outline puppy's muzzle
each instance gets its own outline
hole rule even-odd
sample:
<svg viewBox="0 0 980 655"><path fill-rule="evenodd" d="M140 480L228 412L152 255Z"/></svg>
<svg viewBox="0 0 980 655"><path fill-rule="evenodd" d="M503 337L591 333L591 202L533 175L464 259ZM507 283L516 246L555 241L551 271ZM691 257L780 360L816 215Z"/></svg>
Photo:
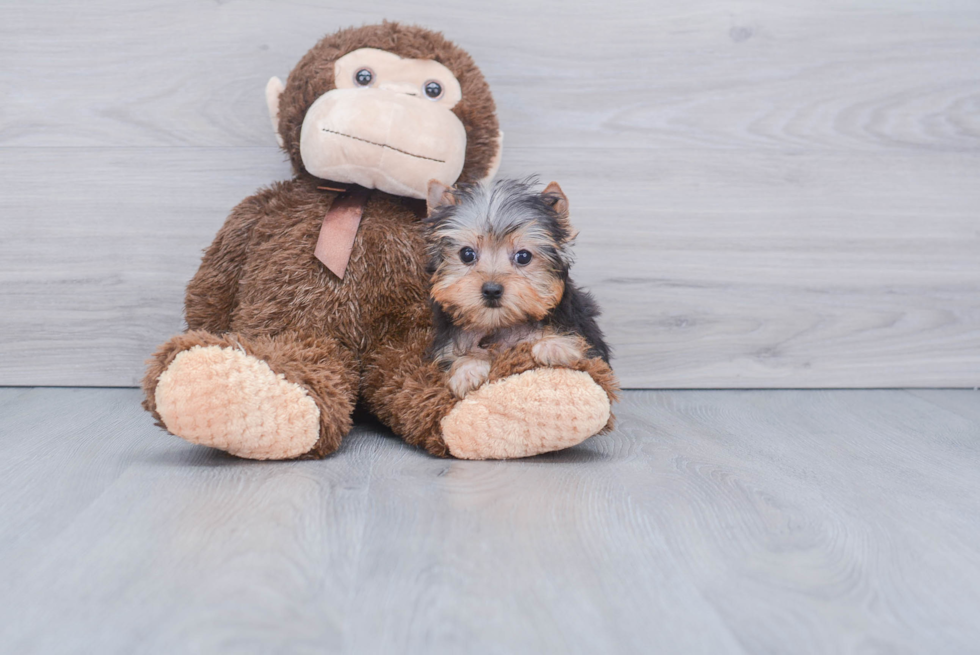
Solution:
<svg viewBox="0 0 980 655"><path fill-rule="evenodd" d="M481 292L484 303L488 307L499 307L501 298L505 289L500 283L494 282L487 282L482 285Z"/></svg>

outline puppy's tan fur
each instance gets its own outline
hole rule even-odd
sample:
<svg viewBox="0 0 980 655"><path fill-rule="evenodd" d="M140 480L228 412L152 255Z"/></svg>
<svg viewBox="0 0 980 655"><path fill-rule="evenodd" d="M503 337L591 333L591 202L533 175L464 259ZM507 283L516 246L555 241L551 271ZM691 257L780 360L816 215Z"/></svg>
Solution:
<svg viewBox="0 0 980 655"><path fill-rule="evenodd" d="M557 306L565 291L563 273L555 268L555 261L541 254L547 251L564 252L574 237L568 218L568 200L558 184L552 181L542 193L554 208L556 219L562 223L557 234L534 220L520 225L495 226L493 215L476 225L462 226L459 221L448 220L436 225L429 239L434 255L431 298L459 329L451 342L433 352L435 361L448 370L448 386L458 398L486 383L494 354L524 343L532 344L531 353L536 362L545 366L572 366L584 357L588 347L582 336L561 333L540 322ZM455 204L458 200L451 190L433 179L428 193L430 214L440 208ZM498 304L488 305L480 292L486 283L500 284L504 290ZM461 244L480 254L475 262L466 263L458 256ZM525 265L515 264L515 254L521 251L531 252L531 261Z"/></svg>
<svg viewBox="0 0 980 655"><path fill-rule="evenodd" d="M564 290L564 283L549 273L543 260L535 257L526 267L516 268L511 261L515 252L524 249L532 250L546 243L545 236L528 228L501 238L489 234L465 233L458 235L461 242L472 243L481 253L480 260L468 267L450 252L433 277L432 298L441 304L457 323L470 329L492 331L524 322L541 320L556 305ZM485 282L501 283L507 289L498 308L488 308L482 303L480 291Z"/></svg>

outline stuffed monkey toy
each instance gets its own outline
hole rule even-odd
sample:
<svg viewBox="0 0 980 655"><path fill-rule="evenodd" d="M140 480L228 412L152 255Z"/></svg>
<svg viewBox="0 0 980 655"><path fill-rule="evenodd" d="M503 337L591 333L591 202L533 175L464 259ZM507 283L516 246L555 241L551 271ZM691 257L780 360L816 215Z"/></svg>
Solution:
<svg viewBox="0 0 980 655"><path fill-rule="evenodd" d="M422 219L430 179L448 185L491 179L500 161L502 140L489 87L469 55L435 32L388 22L339 31L322 39L298 63L285 84L273 77L265 93L278 141L291 160L295 177L259 191L236 207L217 234L185 292L186 332L167 341L153 355L143 382L144 406L167 431L188 441L251 459L323 458L336 450L351 426L353 409L358 401L401 437L435 455L479 460L521 457L570 447L611 426L610 404L617 386L610 368L599 359L585 360L571 368L537 367L527 347L505 353L493 365L488 383L459 401L448 389L443 372L425 357L431 331Z"/></svg>

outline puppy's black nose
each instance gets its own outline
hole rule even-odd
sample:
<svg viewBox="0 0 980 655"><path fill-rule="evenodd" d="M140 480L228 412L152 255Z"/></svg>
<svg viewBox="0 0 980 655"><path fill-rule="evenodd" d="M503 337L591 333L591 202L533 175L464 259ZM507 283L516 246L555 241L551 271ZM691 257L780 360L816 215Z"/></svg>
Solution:
<svg viewBox="0 0 980 655"><path fill-rule="evenodd" d="M496 301L500 299L503 293L504 288L501 284L494 282L487 282L483 284L481 289L483 298L488 301Z"/></svg>

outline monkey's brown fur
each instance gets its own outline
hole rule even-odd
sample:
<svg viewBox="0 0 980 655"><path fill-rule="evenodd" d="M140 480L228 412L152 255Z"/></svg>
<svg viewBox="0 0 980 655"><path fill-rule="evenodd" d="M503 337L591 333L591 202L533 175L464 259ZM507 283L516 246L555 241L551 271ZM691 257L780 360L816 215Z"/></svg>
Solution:
<svg viewBox="0 0 980 655"><path fill-rule="evenodd" d="M242 202L234 209L207 250L198 271L187 287L185 307L188 332L170 339L154 353L143 381L144 405L164 428L154 397L160 377L177 355L195 346L235 347L267 363L273 372L304 388L319 408L320 437L304 458L320 458L336 450L351 424L351 413L358 398L398 435L440 457L449 455L439 424L457 402L444 384L442 372L424 357L430 339L425 244L418 201L371 190L343 280L336 277L313 256L322 220L337 194L316 188L321 182L304 171L299 153L300 127L309 104L333 87L332 61L356 48L375 47L406 57L435 59L454 72L463 88L463 100L453 109L467 128L467 160L460 180L476 181L485 174L496 151L497 120L489 88L469 56L437 34L419 28L387 23L342 31L319 42L291 72L280 105L280 131L297 176L291 181L276 183ZM536 367L527 349L518 348L498 360L490 374L492 381ZM612 398L616 383L608 366L596 359L579 363Z"/></svg>

